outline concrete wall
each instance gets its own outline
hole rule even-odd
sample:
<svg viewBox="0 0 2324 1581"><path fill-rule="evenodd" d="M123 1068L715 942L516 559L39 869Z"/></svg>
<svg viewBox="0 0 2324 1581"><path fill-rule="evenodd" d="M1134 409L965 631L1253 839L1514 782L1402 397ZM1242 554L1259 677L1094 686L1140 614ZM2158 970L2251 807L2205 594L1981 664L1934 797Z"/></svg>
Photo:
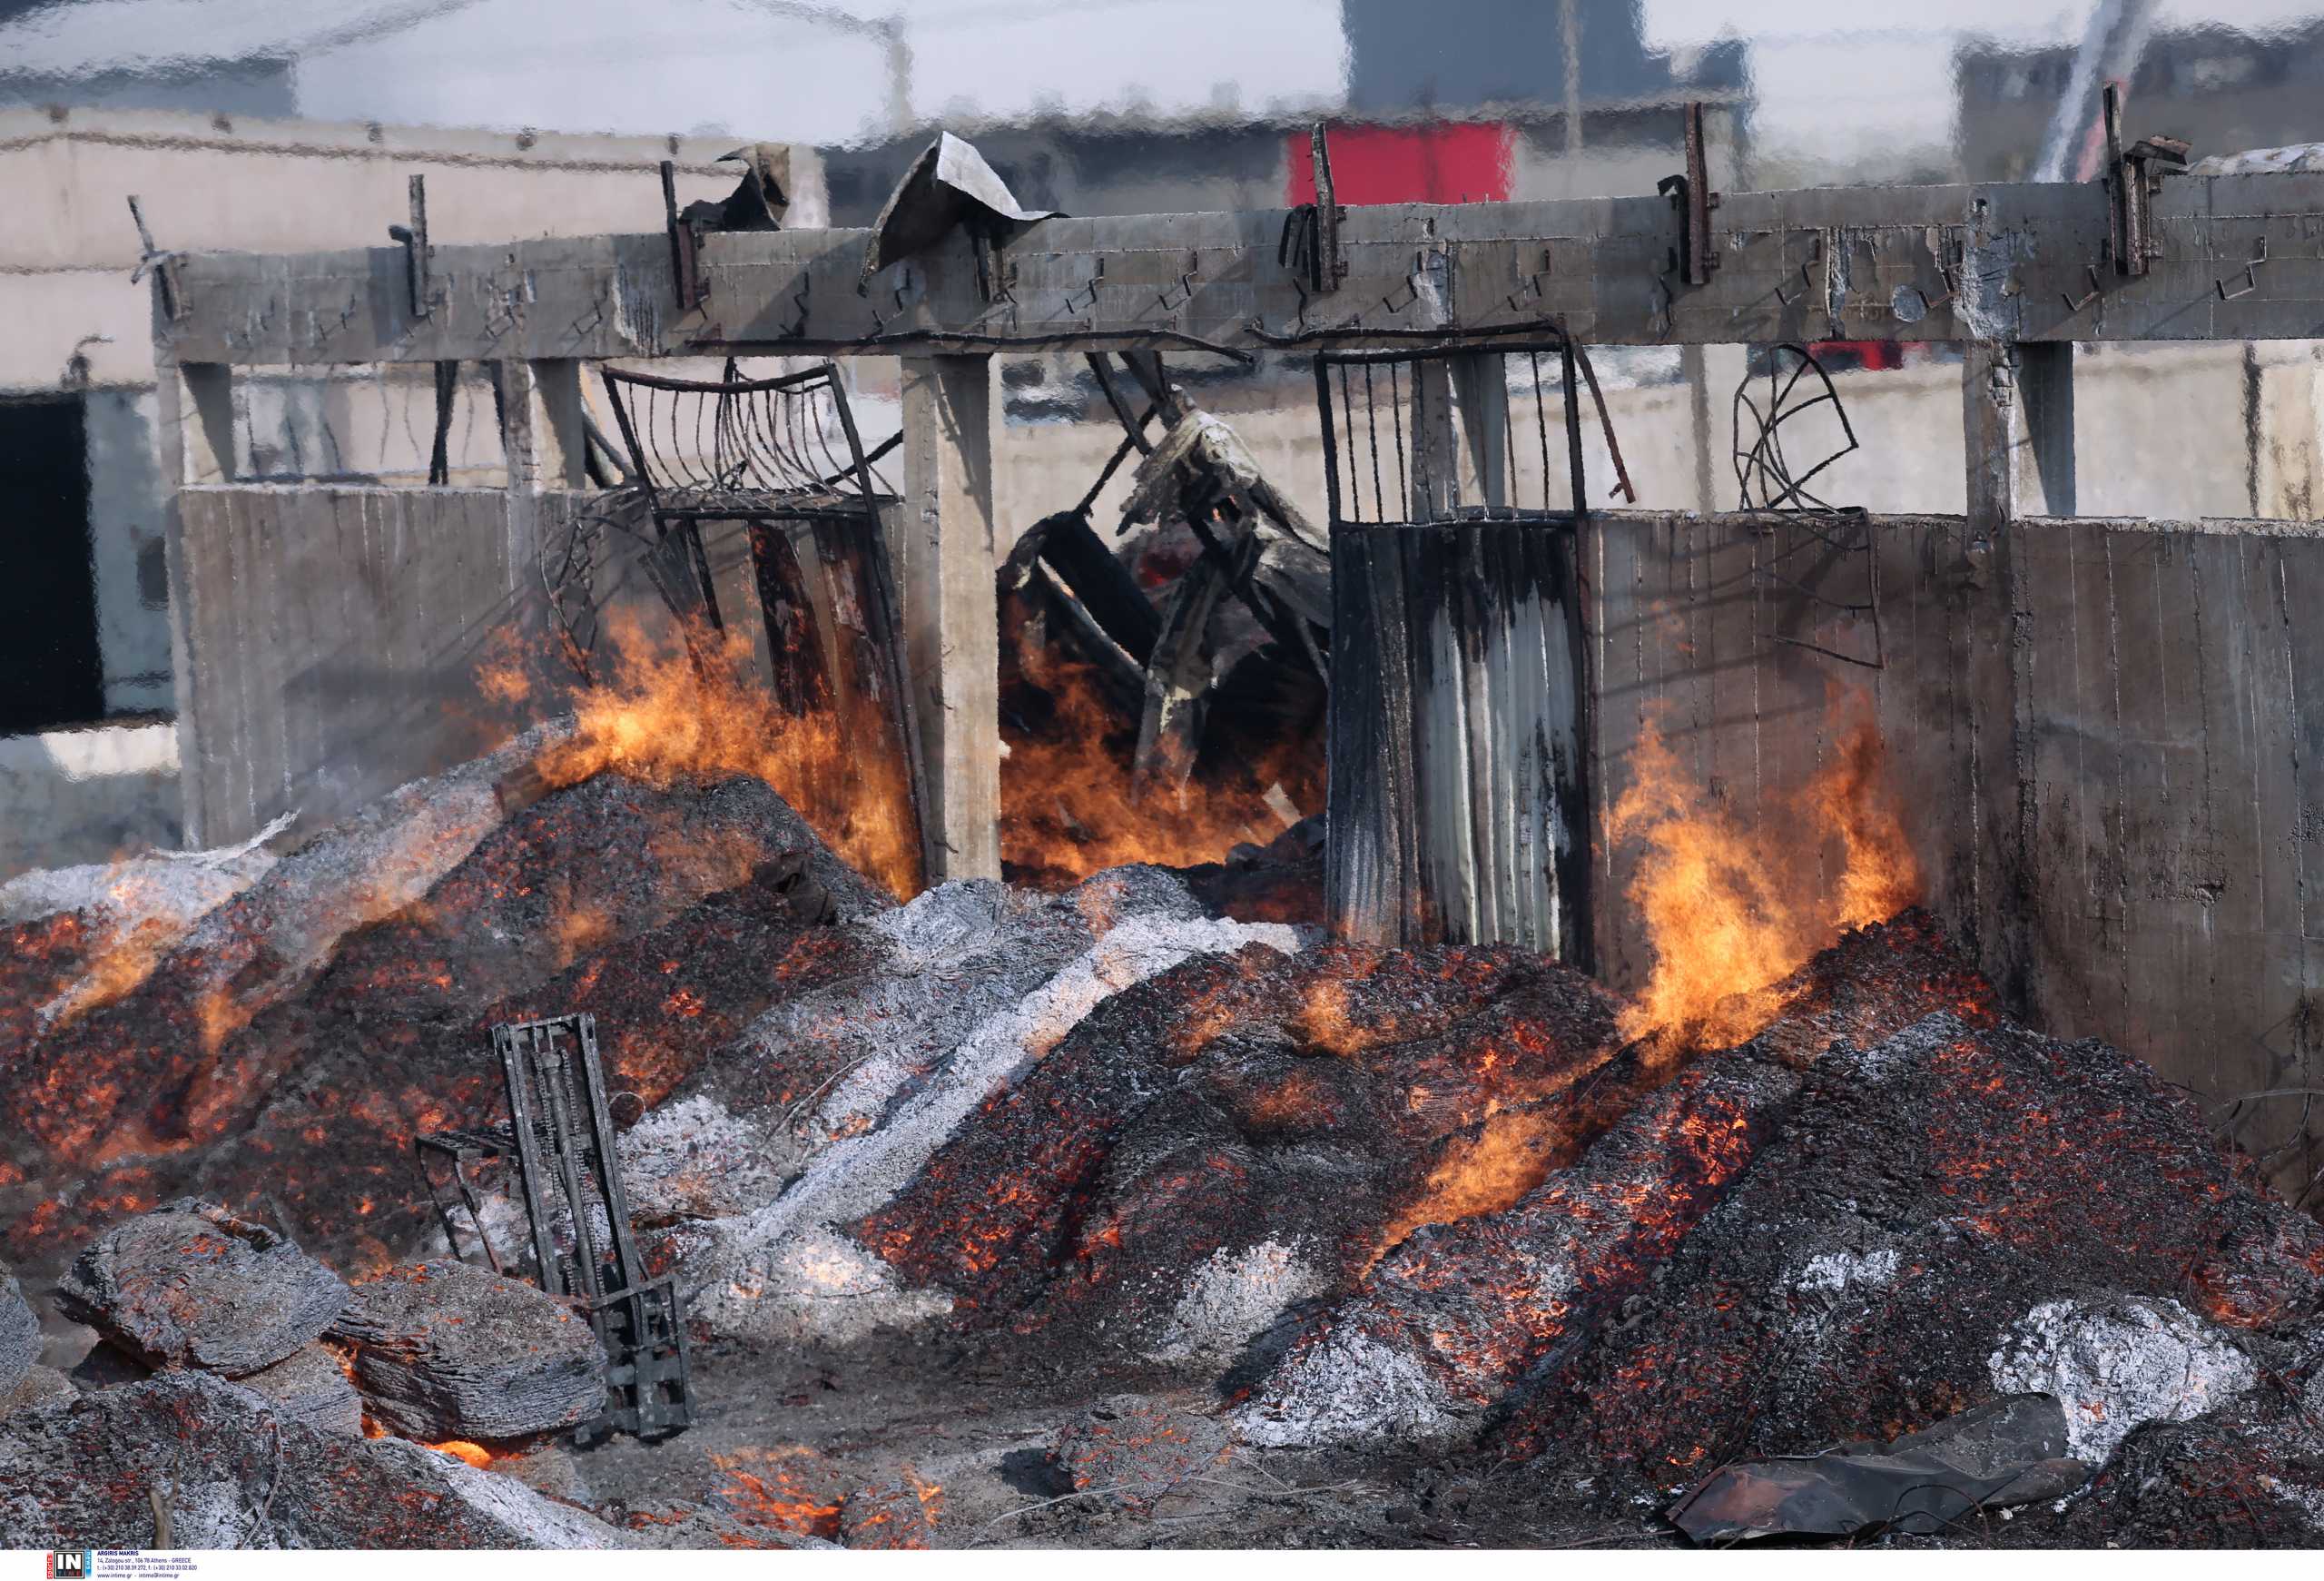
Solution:
<svg viewBox="0 0 2324 1581"><path fill-rule="evenodd" d="M177 813L177 737L170 724L64 730L0 739L0 882L32 868L103 862L153 848L173 849L182 845L182 828Z"/></svg>
<svg viewBox="0 0 2324 1581"><path fill-rule="evenodd" d="M558 537L601 497L582 491L516 495L502 489L231 485L190 487L180 495L183 538L173 576L190 663L182 730L187 835L209 846L246 839L283 812L299 812L298 835L312 834L399 785L478 756L561 707L576 679L549 639L539 545ZM737 524L716 523L704 535L727 626L749 635L763 663L763 638L745 537ZM593 584L603 611L659 608L636 572L607 567ZM532 683L531 696L509 706L478 689L479 672L512 667Z"/></svg>
<svg viewBox="0 0 2324 1581"><path fill-rule="evenodd" d="M537 570L511 541L507 493L497 490L240 487L188 488L181 496L183 542L172 578L185 643L183 778L190 834L212 845L248 837L281 812L298 809L306 834L421 773L480 753L505 737L513 721L494 710L474 684L497 632L519 633L536 603Z"/></svg>
<svg viewBox="0 0 2324 1581"><path fill-rule="evenodd" d="M91 519L106 710L114 716L165 712L178 706L172 676L163 524L166 489L156 462L151 285L131 282L140 247L124 200L138 193L160 246L174 249L319 249L379 242L408 213L407 176L428 174L430 235L438 243L660 229L659 160L677 160L679 202L724 195L737 177L713 163L735 140L527 134L233 118L202 113L12 107L0 113L0 393L79 391L86 406ZM241 475L352 476L423 483L434 415L430 369L426 366L243 371L235 381L237 469ZM49 769L45 748L25 745L0 783L0 875L28 866L101 859L138 842L172 843L203 822L181 812L174 758L152 760L140 726L99 752L92 732L72 732L76 753L143 764L133 774L77 777ZM492 489L506 480L499 432L483 370L465 369L450 448L455 483ZM820 225L827 216L818 158L804 146L793 151L793 223ZM236 599L257 627L293 616L304 591L269 603L211 579L207 597ZM227 736L257 726L218 695L249 678L230 667L224 678L196 683ZM426 750L410 759L388 752L379 769L392 785ZM344 810L340 792L310 781L299 794ZM230 805L258 805L244 784L219 788ZM456 598L444 640L456 643L463 628ZM269 758L247 772L301 774ZM216 826L243 834L255 827L239 815Z"/></svg>
<svg viewBox="0 0 2324 1581"><path fill-rule="evenodd" d="M87 383L147 385L154 377L148 287L130 283L140 248L124 201L138 193L159 246L182 250L309 251L386 244L386 227L407 220L409 175L428 175L430 240L438 244L661 230L658 160L679 162L678 202L724 196L737 177L713 163L735 140L515 133L294 121L258 121L163 112L0 110L0 391L58 388L78 341L96 334L110 340L85 345ZM826 223L818 157L805 146L793 150L793 225Z"/></svg>
<svg viewBox="0 0 2324 1581"><path fill-rule="evenodd" d="M2102 1037L2144 1057L2211 1103L2324 1081L2324 637L2306 614L2324 600L2324 530L2307 523L2031 520L1999 542L1975 541L1957 517L1876 519L1878 622L1830 606L1869 602L1875 562L1864 553L1825 554L1795 526L1739 517L1633 516L1600 518L1593 559L1603 809L1631 782L1636 744L1651 716L1687 773L1739 822L1770 826L1794 816L1786 802L1834 753L1837 694L1859 690L1874 706L1933 904L2008 995L2049 1033ZM1600 961L1617 984L1640 981L1649 962L1635 912L1622 903L1639 852L1600 841ZM2302 1098L2261 1102L2235 1116L2239 1139L2260 1151L2299 1134ZM2319 1161L2315 1140L2279 1169L2303 1181ZM1880 666L1852 665L1776 639L1807 641ZM1777 568L1830 601L1820 605L1768 574Z"/></svg>

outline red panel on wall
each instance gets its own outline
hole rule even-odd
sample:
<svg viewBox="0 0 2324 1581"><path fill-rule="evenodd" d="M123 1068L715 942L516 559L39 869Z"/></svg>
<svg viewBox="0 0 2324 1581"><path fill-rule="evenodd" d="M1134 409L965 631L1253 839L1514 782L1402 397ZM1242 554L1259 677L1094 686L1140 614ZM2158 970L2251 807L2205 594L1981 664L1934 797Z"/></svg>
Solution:
<svg viewBox="0 0 2324 1581"><path fill-rule="evenodd" d="M1329 133L1331 161L1338 201L1344 204L1419 202L1443 203L1507 201L1511 191L1513 138L1511 127L1490 124L1457 124L1411 127L1333 126ZM1287 202L1294 205L1315 201L1308 134L1295 133L1287 141Z"/></svg>

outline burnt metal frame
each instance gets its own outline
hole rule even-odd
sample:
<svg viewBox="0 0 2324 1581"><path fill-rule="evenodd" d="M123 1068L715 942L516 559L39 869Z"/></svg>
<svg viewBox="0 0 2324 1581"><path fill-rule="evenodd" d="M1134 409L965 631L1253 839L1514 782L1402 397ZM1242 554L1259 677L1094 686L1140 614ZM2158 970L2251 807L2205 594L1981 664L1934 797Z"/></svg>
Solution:
<svg viewBox="0 0 2324 1581"><path fill-rule="evenodd" d="M650 1438L679 1430L692 1422L687 1347L682 1296L670 1275L649 1280L634 1241L592 1017L586 1013L495 1026L492 1036L506 1072L511 1126L542 1287L579 1301L608 1356L608 1408L576 1432L584 1443L620 1431ZM570 1215L574 1247L569 1256L559 1247L548 1209L551 1191L560 1196ZM592 1210L604 1212L610 1245L598 1247Z"/></svg>
<svg viewBox="0 0 2324 1581"><path fill-rule="evenodd" d="M1411 491L1403 469L1403 394L1394 371L1398 365L1411 365L1416 384L1420 365L1472 355L1527 356L1534 360L1537 402L1541 387L1538 359L1546 351L1559 356L1571 509L1563 511L1490 506L1464 507L1439 521L1527 521L1581 525L1589 514L1578 395L1583 378L1578 347L1568 335L1553 331L1551 340L1516 343L1447 344L1405 350L1363 351L1318 351L1314 361L1326 485L1328 527L1388 524L1380 461L1371 370L1384 365L1390 369L1393 434L1397 449L1400 494L1409 512ZM1339 435L1334 426L1332 370L1340 371L1339 405L1348 425L1346 435L1351 461L1357 446L1354 424L1355 400L1348 369L1363 368L1365 380L1364 396L1378 520L1369 521L1344 512ZM1550 466L1546 417L1539 420L1545 486ZM1515 425L1504 423L1504 439L1510 449L1510 477L1515 477ZM1360 479L1348 496L1360 512L1362 497ZM1613 447L1610 422L1605 435Z"/></svg>
<svg viewBox="0 0 2324 1581"><path fill-rule="evenodd" d="M454 1255L458 1255L453 1202L464 1207L493 1271L509 1275L484 1224L471 1168L486 1160L514 1157L526 1208L538 1286L580 1306L608 1357L608 1404L575 1436L586 1444L620 1431L648 1438L680 1431L693 1422L689 1355L683 1296L671 1275L648 1279L634 1241L592 1015L585 1013L494 1026L491 1041L502 1062L510 1118L503 1126L425 1134L415 1139L415 1151ZM449 1161L453 1180L439 1182L427 1167L431 1155ZM595 1217L602 1213L610 1243L599 1247ZM559 1244L559 1228L570 1227L571 1251Z"/></svg>
<svg viewBox="0 0 2324 1581"><path fill-rule="evenodd" d="M655 528L646 567L672 607L684 615L692 603L716 631L724 629L699 524L711 520L775 521L874 514L888 496L876 487L872 464L899 442L901 435L866 453L835 364L827 361L798 373L761 380L741 379L731 357L720 380L685 380L605 367L601 375L629 457L635 488ZM710 471L699 473L680 461L682 440L673 402L669 450L658 452L650 404L655 393L696 400L693 440L701 445L705 410L709 413ZM791 409L827 390L841 428L847 454L842 461L817 425L812 430L802 417L793 435ZM674 560L696 582L694 598L684 598L670 580ZM828 473L807 454L812 444L822 446ZM642 406L625 397L624 390L646 393ZM764 420L770 410L783 412L778 421Z"/></svg>
<svg viewBox="0 0 2324 1581"><path fill-rule="evenodd" d="M1756 630L1760 600L1754 598L1756 634L1766 641L1802 648L1839 661L1876 670L1885 668L1885 639L1880 613L1879 567L1867 513L1859 508L1835 507L1807 489L1807 484L1860 446L1851 420L1827 369L1807 346L1789 341L1768 349L1767 368L1768 402L1764 411L1749 394L1753 375L1747 373L1735 393L1732 451L1741 510L1779 513L1785 527L1797 529L1832 558L1856 554L1863 558L1866 601L1853 603L1829 598L1777 568L1808 545L1802 541L1761 556L1760 543L1773 539L1777 523L1755 524L1751 574L1755 593L1775 585L1840 614L1869 617L1873 640L1870 658L1770 630ZM1843 445L1795 476L1784 450L1781 430L1801 414L1828 403L1840 426ZM1821 391L1796 400L1795 393L1810 372L1821 384ZM1787 378L1779 378L1779 359L1787 351L1797 361ZM1758 430L1748 450L1742 443L1747 412ZM1755 481L1760 499L1752 499Z"/></svg>

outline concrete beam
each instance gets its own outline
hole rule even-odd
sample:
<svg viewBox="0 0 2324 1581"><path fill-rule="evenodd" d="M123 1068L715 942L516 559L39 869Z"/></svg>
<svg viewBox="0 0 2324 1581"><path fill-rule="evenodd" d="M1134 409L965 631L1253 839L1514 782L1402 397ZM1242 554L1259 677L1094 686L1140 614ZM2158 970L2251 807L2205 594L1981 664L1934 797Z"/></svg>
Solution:
<svg viewBox="0 0 2324 1581"><path fill-rule="evenodd" d="M993 300L985 300L965 237L891 266L858 290L868 231L824 230L710 236L703 252L709 295L698 311L679 311L665 239L657 233L436 248L430 273L441 294L425 320L411 317L399 247L300 254L194 253L180 265L187 317L155 326L161 344L182 360L252 364L669 356L740 351L930 355L1033 346L1072 352L1204 342L1243 349L1379 345L1426 335L1512 333L1555 320L1589 342L1699 344L1845 339L1990 341L2310 339L2324 335L2324 175L2171 177L2152 204L2156 257L2147 275L2125 279L2100 267L2110 219L2099 183L1845 188L1725 194L1716 220L1720 267L1707 286L1687 287L1669 272L1676 220L1660 196L1502 203L1356 205L1340 228L1349 274L1339 291L1316 298L1276 259L1285 211L1049 219L1001 251Z"/></svg>
<svg viewBox="0 0 2324 1581"><path fill-rule="evenodd" d="M1000 875L999 695L996 521L994 505L993 429L999 416L990 358L983 356L907 357L902 364L903 499L891 548L896 558L923 775L921 817L927 882Z"/></svg>

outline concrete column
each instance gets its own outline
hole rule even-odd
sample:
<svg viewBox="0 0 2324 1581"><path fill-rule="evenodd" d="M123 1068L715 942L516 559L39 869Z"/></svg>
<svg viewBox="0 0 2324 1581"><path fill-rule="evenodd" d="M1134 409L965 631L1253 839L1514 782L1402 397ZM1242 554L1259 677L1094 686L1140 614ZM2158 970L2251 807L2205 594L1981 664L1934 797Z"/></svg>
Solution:
<svg viewBox="0 0 2324 1581"><path fill-rule="evenodd" d="M2076 514L2074 420L2073 345L2071 341L2026 343L2016 347L2016 376L2032 466L2020 469L2018 505L2024 515L2072 516Z"/></svg>
<svg viewBox="0 0 2324 1581"><path fill-rule="evenodd" d="M1973 539L1991 537L2019 515L2019 489L2024 452L2018 444L2018 402L2017 363L2011 345L1974 341L1965 348L1963 375L1965 477L1965 512Z"/></svg>
<svg viewBox="0 0 2324 1581"><path fill-rule="evenodd" d="M534 487L546 489L586 489L588 485L580 361L569 359L535 361L526 364L529 373L530 417L535 453Z"/></svg>
<svg viewBox="0 0 2324 1581"><path fill-rule="evenodd" d="M1442 519L1462 506L1508 504L1507 396L1502 358L1498 353L1482 352L1421 361L1413 365L1412 426L1414 450L1410 506L1413 520Z"/></svg>
<svg viewBox="0 0 2324 1581"><path fill-rule="evenodd" d="M1500 507L1510 504L1508 391L1504 359L1499 352L1463 353L1451 362L1452 386L1455 396L1464 488L1471 489L1463 502Z"/></svg>
<svg viewBox="0 0 2324 1581"><path fill-rule="evenodd" d="M544 381L541 370L577 369L578 364L508 360L491 364L498 391L507 484L505 517L507 561L511 578L509 619L517 651L530 657L544 677L564 678L551 654L548 609L538 570L546 532L542 491L567 487L568 462L576 478L582 457L577 444L562 445L555 371ZM577 440L578 377L568 381L575 437Z"/></svg>
<svg viewBox="0 0 2324 1581"><path fill-rule="evenodd" d="M493 364L499 388L504 446L509 488L535 491L586 487L579 362L572 360L504 361Z"/></svg>
<svg viewBox="0 0 2324 1581"><path fill-rule="evenodd" d="M2031 767L2037 737L2031 664L2032 618L2019 524L2034 447L2024 441L2016 347L1976 341L1965 348L1963 391L1966 509L1958 578L1963 598L1965 642L1957 683L1985 719L2007 718L2008 729L1982 735L1965 768L1977 811L1978 871L2000 874L1999 882L1979 889L1975 935L1981 963L2007 996L2023 993L2024 963L2034 959L2028 931L2041 912L2036 894L2039 806Z"/></svg>
<svg viewBox="0 0 2324 1581"><path fill-rule="evenodd" d="M998 414L989 356L945 356L902 359L903 502L894 542L923 769L922 824L928 881L1000 876L998 694L997 526L994 507L994 426Z"/></svg>
<svg viewBox="0 0 2324 1581"><path fill-rule="evenodd" d="M226 364L164 362L156 369L162 471L164 486L231 482L236 477L231 368Z"/></svg>
<svg viewBox="0 0 2324 1581"><path fill-rule="evenodd" d="M1708 515L1718 509L1715 479L1717 476L1710 410L1709 373L1703 346L1689 343L1681 349L1681 380L1688 389L1690 443L1694 462L1694 497L1689 509Z"/></svg>
<svg viewBox="0 0 2324 1581"><path fill-rule="evenodd" d="M208 831L217 815L205 803L196 689L197 664L203 660L193 641L193 615L180 490L185 484L231 482L235 472L231 368L223 364L180 363L157 343L156 433L161 486L164 492L163 526L172 684L181 770L182 826L188 848L198 849L208 844Z"/></svg>

